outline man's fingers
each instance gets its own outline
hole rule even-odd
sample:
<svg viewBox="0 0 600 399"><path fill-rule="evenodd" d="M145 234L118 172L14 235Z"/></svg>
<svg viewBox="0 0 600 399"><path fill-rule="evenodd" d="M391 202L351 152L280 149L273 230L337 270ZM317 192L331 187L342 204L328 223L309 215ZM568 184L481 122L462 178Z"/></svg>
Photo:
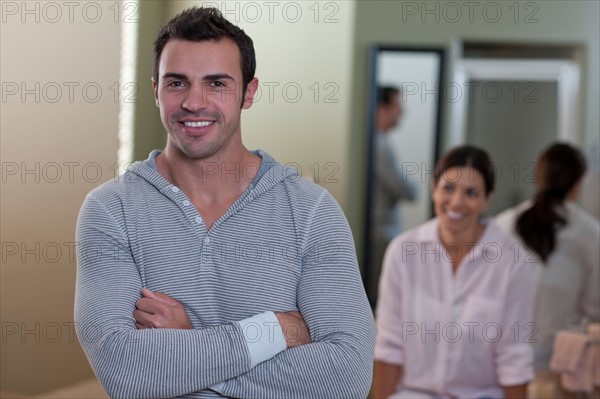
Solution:
<svg viewBox="0 0 600 399"><path fill-rule="evenodd" d="M146 288L142 288L142 295L147 298L156 300L163 303L170 305L176 305L180 303L176 300L163 293L156 291L152 291Z"/></svg>
<svg viewBox="0 0 600 399"><path fill-rule="evenodd" d="M164 320L162 317L153 315L139 310L134 310L133 316L136 322L136 328L138 323L139 324L145 327L143 328L164 328L164 323L163 325Z"/></svg>
<svg viewBox="0 0 600 399"><path fill-rule="evenodd" d="M163 293L159 292L153 292L157 300L164 303L168 305L175 306L180 304L180 302L174 299Z"/></svg>
<svg viewBox="0 0 600 399"><path fill-rule="evenodd" d="M136 322L137 323L148 326L150 321L150 316L152 315L146 312L135 309L133 313L133 316Z"/></svg>
<svg viewBox="0 0 600 399"><path fill-rule="evenodd" d="M138 299L136 303L136 308L134 311L134 318L136 322L148 328L165 328L188 329L194 329L185 310L183 305L176 300L164 294L143 288L142 291L142 298Z"/></svg>
<svg viewBox="0 0 600 399"><path fill-rule="evenodd" d="M165 304L153 299L147 298L140 298L136 303L136 309L152 314L159 313L165 305Z"/></svg>
<svg viewBox="0 0 600 399"><path fill-rule="evenodd" d="M143 288L141 292L143 297L151 299L158 300L156 293L146 288Z"/></svg>
<svg viewBox="0 0 600 399"><path fill-rule="evenodd" d="M138 328L138 330L145 329L150 329L151 327L146 326L142 324L136 322L135 325L137 330Z"/></svg>

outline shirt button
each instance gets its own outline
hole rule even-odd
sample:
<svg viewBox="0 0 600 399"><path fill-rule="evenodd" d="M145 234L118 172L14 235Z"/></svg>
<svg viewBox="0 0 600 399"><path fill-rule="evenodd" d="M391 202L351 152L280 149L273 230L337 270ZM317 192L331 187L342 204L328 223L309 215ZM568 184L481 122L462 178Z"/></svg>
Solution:
<svg viewBox="0 0 600 399"><path fill-rule="evenodd" d="M190 201L188 200L184 200L183 203L184 206L188 206L190 205Z"/></svg>
<svg viewBox="0 0 600 399"><path fill-rule="evenodd" d="M195 218L195 222L198 224L201 224L202 220L200 216L196 216Z"/></svg>
<svg viewBox="0 0 600 399"><path fill-rule="evenodd" d="M171 189L172 192L176 192L175 193L180 191L178 187L174 186L172 186Z"/></svg>
<svg viewBox="0 0 600 399"><path fill-rule="evenodd" d="M210 243L210 239L207 235L204 240L205 245L206 244L209 244Z"/></svg>

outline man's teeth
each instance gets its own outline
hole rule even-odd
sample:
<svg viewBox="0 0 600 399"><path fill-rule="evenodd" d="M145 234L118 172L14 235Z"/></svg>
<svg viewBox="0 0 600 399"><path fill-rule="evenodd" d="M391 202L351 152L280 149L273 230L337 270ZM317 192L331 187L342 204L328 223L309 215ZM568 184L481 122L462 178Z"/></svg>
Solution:
<svg viewBox="0 0 600 399"><path fill-rule="evenodd" d="M185 121L184 124L185 126L190 127L204 127L209 125L213 123L212 121Z"/></svg>
<svg viewBox="0 0 600 399"><path fill-rule="evenodd" d="M449 218L454 219L461 219L463 216L463 214L458 212L448 211L447 214Z"/></svg>

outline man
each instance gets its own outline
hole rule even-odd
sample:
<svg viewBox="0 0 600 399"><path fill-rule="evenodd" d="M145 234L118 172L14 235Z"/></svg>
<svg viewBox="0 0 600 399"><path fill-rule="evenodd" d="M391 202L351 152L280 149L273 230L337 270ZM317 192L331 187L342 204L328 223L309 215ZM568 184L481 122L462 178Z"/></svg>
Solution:
<svg viewBox="0 0 600 399"><path fill-rule="evenodd" d="M390 132L398 125L402 115L399 89L391 86L378 87L375 121L375 132L372 176L373 180L370 250L368 269L368 291L372 307L376 303L379 279L385 249L394 237L402 232L401 217L399 213L398 202L402 200L414 201L417 196L417 186L407 178L402 169L396 153L389 141Z"/></svg>
<svg viewBox="0 0 600 399"><path fill-rule="evenodd" d="M135 163L118 181L106 183L88 194L80 213L77 229L78 266L75 311L77 333L95 373L111 397L139 398L184 396L189 397L365 397L370 386L374 344L374 323L360 279L350 230L341 210L328 192L280 165L263 151L248 151L241 142L240 111L251 107L258 85L252 41L242 30L228 22L215 8L191 8L176 16L161 30L155 43L154 93L168 137L165 151L153 151L146 161Z"/></svg>

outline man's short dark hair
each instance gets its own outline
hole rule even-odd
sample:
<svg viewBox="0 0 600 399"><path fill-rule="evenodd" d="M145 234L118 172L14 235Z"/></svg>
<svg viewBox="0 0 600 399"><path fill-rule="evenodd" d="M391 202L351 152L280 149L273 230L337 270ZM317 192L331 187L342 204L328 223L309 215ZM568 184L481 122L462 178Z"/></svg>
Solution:
<svg viewBox="0 0 600 399"><path fill-rule="evenodd" d="M392 96L400 94L400 89L396 87L392 86L379 86L377 92L377 105L389 105L392 101Z"/></svg>
<svg viewBox="0 0 600 399"><path fill-rule="evenodd" d="M159 82L159 64L162 51L169 40L176 39L198 42L205 41L217 41L224 38L232 39L236 44L240 53L240 59L243 82L243 93L245 93L248 84L254 77L256 66L255 53L252 40L244 31L227 20L218 9L210 7L192 7L176 15L164 26L160 30L154 43L154 58L153 77L155 82Z"/></svg>

